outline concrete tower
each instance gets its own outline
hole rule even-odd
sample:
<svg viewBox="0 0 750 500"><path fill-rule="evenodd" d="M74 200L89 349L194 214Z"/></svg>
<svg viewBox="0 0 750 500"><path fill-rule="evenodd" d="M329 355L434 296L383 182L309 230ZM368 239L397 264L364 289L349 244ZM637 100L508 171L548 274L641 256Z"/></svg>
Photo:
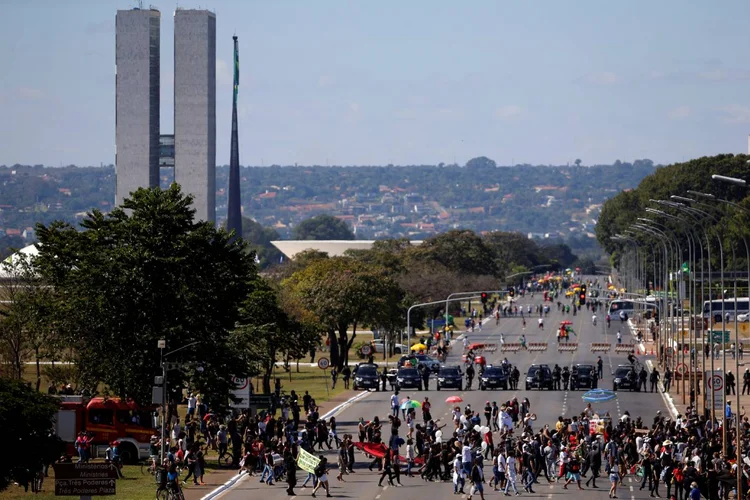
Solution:
<svg viewBox="0 0 750 500"><path fill-rule="evenodd" d="M238 139L237 106L239 79L239 68L238 37L233 35L234 49L234 74L232 118L231 135L230 168L229 176L228 197L227 230L231 232L233 229L238 238L242 238L241 202L239 152Z"/></svg>
<svg viewBox="0 0 750 500"><path fill-rule="evenodd" d="M120 205L129 194L141 187L154 187L159 185L160 81L160 12L154 9L117 10L116 19L116 157L116 205Z"/></svg>
<svg viewBox="0 0 750 500"><path fill-rule="evenodd" d="M174 124L175 146L175 181L182 186L183 192L193 195L196 220L215 222L216 112L216 19L214 14L206 10L187 10L177 9L174 16Z"/></svg>

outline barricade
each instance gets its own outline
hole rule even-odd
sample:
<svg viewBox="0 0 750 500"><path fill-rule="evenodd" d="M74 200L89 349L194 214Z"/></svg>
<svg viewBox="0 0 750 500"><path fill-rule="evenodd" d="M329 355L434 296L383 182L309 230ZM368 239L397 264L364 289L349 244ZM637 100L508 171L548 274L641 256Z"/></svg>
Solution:
<svg viewBox="0 0 750 500"><path fill-rule="evenodd" d="M591 346L591 352L609 352L611 345L610 343L592 343Z"/></svg>
<svg viewBox="0 0 750 500"><path fill-rule="evenodd" d="M564 352L568 351L569 352L576 351L578 348L578 343L562 343L558 344L558 351L560 352Z"/></svg>
<svg viewBox="0 0 750 500"><path fill-rule="evenodd" d="M501 351L504 352L516 352L520 350L521 348L521 344L519 343L503 343L505 344L501 344Z"/></svg>
<svg viewBox="0 0 750 500"><path fill-rule="evenodd" d="M497 350L497 344L485 344L481 350L485 352L496 352Z"/></svg>
<svg viewBox="0 0 750 500"><path fill-rule="evenodd" d="M615 347L615 352L618 353L628 353L636 349L636 345L634 344L616 344Z"/></svg>
<svg viewBox="0 0 750 500"><path fill-rule="evenodd" d="M545 343L528 343L527 345L528 351L546 351L549 344Z"/></svg>

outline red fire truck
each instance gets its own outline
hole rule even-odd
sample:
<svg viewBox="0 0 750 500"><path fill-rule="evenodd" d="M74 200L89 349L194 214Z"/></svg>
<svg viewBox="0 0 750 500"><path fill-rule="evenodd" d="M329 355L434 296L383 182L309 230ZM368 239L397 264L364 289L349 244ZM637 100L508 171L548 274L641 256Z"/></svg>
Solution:
<svg viewBox="0 0 750 500"><path fill-rule="evenodd" d="M101 457L111 442L118 440L120 453L124 463L135 463L140 459L148 458L149 454L151 436L157 434L155 413L152 408L142 407L131 401L125 401L118 398L108 398L98 397L87 399L82 396L60 396L61 402L56 421L56 433L66 444L68 453L76 456L75 443L78 434L83 431L93 434L93 440L90 450L91 457Z"/></svg>

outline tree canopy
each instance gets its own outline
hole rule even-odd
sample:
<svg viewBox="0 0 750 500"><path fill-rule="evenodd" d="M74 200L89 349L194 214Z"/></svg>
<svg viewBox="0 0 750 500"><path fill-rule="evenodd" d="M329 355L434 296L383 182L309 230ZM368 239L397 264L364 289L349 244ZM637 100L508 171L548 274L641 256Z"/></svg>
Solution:
<svg viewBox="0 0 750 500"><path fill-rule="evenodd" d="M58 459L63 449L62 443L50 432L54 425L53 421L58 408L58 400L40 393L20 381L0 377L0 426L3 430L6 449L14 451L0 455L0 493L14 481L27 484L31 479L29 471L39 470L42 465L52 463Z"/></svg>
<svg viewBox="0 0 750 500"><path fill-rule="evenodd" d="M181 373L181 380L170 379L178 384L191 379L192 386L208 395L228 393L232 374L241 374L247 369L227 346L239 315L240 302L252 291L256 271L252 253L248 252L244 240L232 241L227 233L206 222L195 222L191 201L176 184L167 190L139 189L118 208L106 215L95 210L81 222L84 232L62 222L37 226L42 249L34 264L42 280L55 288L60 306L53 310L65 321L67 340L76 353L76 362L87 375L103 382L116 394L143 402L150 401L153 376L159 372L160 354L156 341L166 339L167 352L195 342L198 346L178 352L169 361L193 363L193 368Z"/></svg>
<svg viewBox="0 0 750 500"><path fill-rule="evenodd" d="M597 239L606 252L612 255L613 264L617 265L626 243L611 238L625 231L641 217L650 217L674 231L674 236L680 239L682 248L687 249L687 238L685 232L687 227L698 227L698 220L677 209L654 203L649 200L670 200L671 194L697 199L693 207L711 213L718 221L711 221L709 226L720 229L726 254L731 256L731 248L735 249L738 262L729 265L736 265L746 257L741 237L750 223L750 218L744 213L724 204L697 198L687 193L688 190L712 194L717 198L740 204L746 209L750 209L750 198L745 188L712 180L712 174L745 178L748 171L747 162L750 156L725 154L711 157L704 157L659 168L652 174L644 178L636 189L623 191L606 202L603 207L596 228ZM638 240L647 248L657 244L656 239L644 233L638 233ZM646 207L651 207L681 218L682 222L659 215L647 214ZM651 252L646 252L646 258L651 259ZM711 245L715 245L715 239L711 238ZM708 218L700 221L707 222Z"/></svg>
<svg viewBox="0 0 750 500"><path fill-rule="evenodd" d="M333 216L323 214L305 220L295 227L294 232L294 238L298 240L354 240L355 236L351 229L347 226L345 222Z"/></svg>

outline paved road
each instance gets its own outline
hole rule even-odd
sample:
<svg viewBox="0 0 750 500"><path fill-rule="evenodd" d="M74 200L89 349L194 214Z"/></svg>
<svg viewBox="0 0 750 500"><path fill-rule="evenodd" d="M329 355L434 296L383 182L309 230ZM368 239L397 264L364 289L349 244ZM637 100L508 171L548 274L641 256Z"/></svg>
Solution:
<svg viewBox="0 0 750 500"><path fill-rule="evenodd" d="M498 327L492 319L482 330L467 334L472 342L499 342L499 332L505 333L505 342L515 342L523 332L529 342L548 342L548 351L508 353L497 352L488 354L488 363L499 363L506 355L511 363L518 366L521 373L520 391L465 391L458 393L463 399L462 407L468 404L480 412L486 401L497 401L499 406L514 396L530 398L532 412L537 413L535 431L547 423L553 425L560 415L569 417L580 413L585 406L581 399L582 391L524 391L523 381L528 366L534 363L561 364L588 363L595 364L598 355L590 352L590 342L616 342L615 334L621 326L619 322L613 322L609 331L605 331L604 321L599 321L597 327L593 327L590 314L585 308L577 315L558 313L554 304L542 330L538 330L535 318L527 319L527 328L523 331L521 318L502 318ZM355 473L345 477L347 483L338 483L331 474L332 495L338 498L356 498L380 500L411 498L452 498L452 483L426 483L418 478L402 478L403 487L377 487L378 476L368 471L366 457L357 451ZM627 410L634 417L641 414L646 425L650 424L656 411L665 409L661 394L619 392L616 401L596 405L595 409L600 412L609 411L614 419ZM387 422L390 392L374 392L337 416L339 435L347 432L357 436L356 425L359 416L369 420L376 415ZM287 498L284 484L268 486L259 483L257 477L247 477L219 498L229 500L255 498L276 499ZM524 494L524 496L549 498L565 496L591 499L604 497L609 484L602 477L599 490L563 490L561 484L539 484L535 495ZM436 392L434 378L429 391L401 390L400 398L408 395L421 401L426 395L433 404L432 418L442 418L450 424L449 413L452 405L445 403L445 398L457 392L446 390ZM578 351L558 353L556 341L556 328L563 319L572 321L579 345ZM604 367L604 380L600 381L599 387L611 389L612 381L611 370L619 364L626 363L626 355L612 353L603 355ZM627 478L625 490L617 490L620 499L648 498L647 490L629 492L629 484ZM446 364L457 364L460 360L462 346L457 342ZM535 294L534 300L527 296L518 300L518 305L541 303L542 294ZM309 496L312 490L299 487L295 488L299 497ZM624 340L629 340L629 333L623 324L622 331ZM336 464L335 450L329 455L329 463ZM491 467L485 462L485 476L491 476ZM486 497L496 497L502 494L488 491ZM300 471L297 476L300 483L306 474ZM603 319L605 313L599 312L598 317ZM318 497L326 494L319 489Z"/></svg>

